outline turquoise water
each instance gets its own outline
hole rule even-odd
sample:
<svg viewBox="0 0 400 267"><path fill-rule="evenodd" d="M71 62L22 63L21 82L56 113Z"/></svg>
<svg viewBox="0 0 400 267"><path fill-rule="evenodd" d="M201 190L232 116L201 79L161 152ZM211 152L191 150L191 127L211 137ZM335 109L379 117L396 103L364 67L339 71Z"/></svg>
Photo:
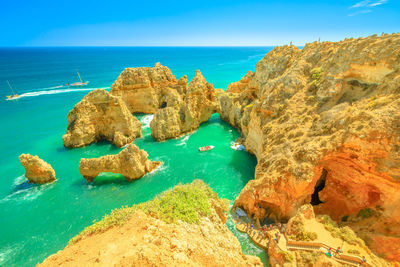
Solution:
<svg viewBox="0 0 400 267"><path fill-rule="evenodd" d="M105 142L78 149L65 149L61 140L66 128L68 111L90 90L97 88L109 88L124 67L151 66L158 61L171 68L177 78L185 74L191 79L196 69L200 69L207 80L217 88L226 88L230 82L239 80L248 70L254 70L254 66L271 48L259 48L56 48L0 49L0 128L0 208L2 215L0 222L0 265L13 266L33 266L64 247L70 239L90 224L115 208L147 201L163 191L177 184L190 182L194 179L202 179L223 197L233 201L248 180L253 178L256 159L246 152L231 150L230 143L240 136L238 132L220 119L217 113L195 132L174 140L158 143L151 138L149 126L151 115L137 115L143 124L143 137L134 141L137 145L148 152L151 159L163 161L163 166L155 172L131 183L125 181L121 176L113 174L103 174L89 185L78 172L79 159L118 153L121 149ZM32 185L25 182L23 167L19 163L18 157L22 152L38 155L54 167L58 181L49 185ZM232 223L228 221L228 226L238 237L246 254L258 255L265 259L264 252L253 245L246 236L235 231ZM71 90L62 84L77 81L76 68L89 83L87 91ZM11 94L5 80L9 80L15 91L24 97L14 101L4 101L5 95ZM215 145L215 149L206 153L198 153L197 148L204 145Z"/></svg>

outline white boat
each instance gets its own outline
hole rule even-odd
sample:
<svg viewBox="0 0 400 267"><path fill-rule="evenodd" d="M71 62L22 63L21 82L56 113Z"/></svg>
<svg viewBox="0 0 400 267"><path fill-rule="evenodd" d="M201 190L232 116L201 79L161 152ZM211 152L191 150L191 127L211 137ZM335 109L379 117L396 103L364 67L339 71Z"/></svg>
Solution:
<svg viewBox="0 0 400 267"><path fill-rule="evenodd" d="M20 96L17 94L15 94L13 89L10 84L8 80L7 79L7 83L13 94L12 95L8 95L6 96L6 100L11 100L18 99Z"/></svg>
<svg viewBox="0 0 400 267"><path fill-rule="evenodd" d="M90 81L83 82L80 75L78 71L77 70L77 74L79 78L80 82L76 82L71 84L67 84L67 86L79 87L80 86L86 86L89 82Z"/></svg>
<svg viewBox="0 0 400 267"><path fill-rule="evenodd" d="M244 151L246 150L244 146L241 144L236 142L232 144L231 147L232 149L240 151Z"/></svg>
<svg viewBox="0 0 400 267"><path fill-rule="evenodd" d="M202 152L211 150L215 147L213 146L202 146L204 147L199 147L199 151Z"/></svg>

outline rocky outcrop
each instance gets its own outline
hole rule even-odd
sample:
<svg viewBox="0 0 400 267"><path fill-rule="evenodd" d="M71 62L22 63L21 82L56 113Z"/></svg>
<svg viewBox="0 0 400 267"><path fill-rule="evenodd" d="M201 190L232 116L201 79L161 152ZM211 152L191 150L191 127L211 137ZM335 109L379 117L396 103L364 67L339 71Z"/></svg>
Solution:
<svg viewBox="0 0 400 267"><path fill-rule="evenodd" d="M397 52L400 48L400 34L354 39L349 39L339 42L315 42L307 45L302 49L292 46L276 47L257 64L255 73L250 73L238 84L230 86L231 91L219 96L222 118L241 130L246 148L250 152L256 155L258 162L254 179L247 184L234 203L259 218L272 217L278 220L285 220L294 215L299 207L306 203L313 203L318 214L328 214L337 221L356 215L367 208L382 216L373 223L356 222L364 225L364 234L370 236L371 247L375 239L370 232L375 231L375 235L394 237L400 236L399 196L400 120L400 59Z"/></svg>
<svg viewBox="0 0 400 267"><path fill-rule="evenodd" d="M93 181L100 173L105 172L119 173L124 176L126 180L131 181L142 177L147 173L153 171L162 163L158 161L149 161L147 152L138 148L135 144L129 144L128 146L116 155L108 155L98 158L86 159L84 158L80 160L79 170L82 176L89 182Z"/></svg>
<svg viewBox="0 0 400 267"><path fill-rule="evenodd" d="M82 147L95 142L106 140L120 147L131 142L136 138L141 136L141 123L129 111L123 100L118 97L112 95L103 89L93 90L81 100L68 114L68 121L67 132L63 137L64 147Z"/></svg>
<svg viewBox="0 0 400 267"><path fill-rule="evenodd" d="M52 182L56 180L55 172L51 165L47 163L41 159L37 156L33 156L29 154L20 154L19 159L21 164L25 169L25 176L29 181L30 183L34 183L43 184Z"/></svg>
<svg viewBox="0 0 400 267"><path fill-rule="evenodd" d="M106 224L101 222L88 228L81 233L80 238L70 244L61 251L47 258L40 266L128 266L262 266L260 259L254 256L243 255L239 242L220 217L215 207L219 207L226 218L229 205L223 204L216 194L201 181L195 181L190 185L181 185L172 190L163 194L155 200L135 206L114 211L104 219L114 223L113 227L94 232ZM175 216L183 219L173 223L165 221L165 216ZM195 223L185 222L194 216L199 216L199 221ZM180 203L172 211L166 204ZM119 220L112 220L114 215ZM202 210L197 209L200 203Z"/></svg>
<svg viewBox="0 0 400 267"><path fill-rule="evenodd" d="M213 113L217 112L218 108L217 102L215 100L215 91L212 85L207 82L199 70L197 70L195 76L190 82L186 93L178 103L174 106L159 109L155 114L150 126L152 135L156 140L161 141L179 136L197 129L201 123L207 121Z"/></svg>
<svg viewBox="0 0 400 267"><path fill-rule="evenodd" d="M159 108L170 106L173 106L181 100L181 95L185 94L187 89L187 77L185 76L178 80L174 76L169 68L158 63L153 67L126 68L120 75L111 87L111 94L115 96L120 96L125 102L132 113L156 113Z"/></svg>
<svg viewBox="0 0 400 267"><path fill-rule="evenodd" d="M154 118L150 125L152 136L158 141L162 141L170 138L174 138L198 128L201 123L207 121L213 113L218 111L219 105L216 99L216 91L211 84L206 81L201 72L197 70L192 81L188 84L186 75L177 80L169 68L156 63L154 67L126 68L111 87L111 95L119 96L125 101L131 112L150 113L154 113Z"/></svg>

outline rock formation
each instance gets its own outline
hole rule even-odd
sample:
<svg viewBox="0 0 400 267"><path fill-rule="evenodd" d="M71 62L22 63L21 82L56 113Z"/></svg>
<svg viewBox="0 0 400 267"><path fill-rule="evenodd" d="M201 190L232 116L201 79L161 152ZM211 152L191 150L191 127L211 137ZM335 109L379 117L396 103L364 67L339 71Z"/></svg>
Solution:
<svg viewBox="0 0 400 267"><path fill-rule="evenodd" d="M43 184L52 182L56 180L55 172L51 165L47 163L41 159L37 156L33 156L29 154L21 154L19 157L21 164L25 169L26 173L25 172L25 176L29 181L30 183L34 183Z"/></svg>
<svg viewBox="0 0 400 267"><path fill-rule="evenodd" d="M158 63L157 62L153 68L149 67L127 68L123 71L111 87L111 95L120 96L125 102L132 113L156 113L158 109L164 106L173 106L180 101L181 95L185 94L187 89L187 77L185 76L178 80L174 76L169 68Z"/></svg>
<svg viewBox="0 0 400 267"><path fill-rule="evenodd" d="M131 112L150 113L155 113L151 126L152 135L156 140L160 141L171 138L177 137L183 134L197 129L201 123L208 120L213 113L217 112L219 106L216 100L216 90L205 80L200 71L196 71L195 76L189 84L186 75L177 80L169 68L156 63L154 67L126 68L111 87L111 95L119 96L125 101Z"/></svg>
<svg viewBox="0 0 400 267"><path fill-rule="evenodd" d="M276 47L257 63L255 73L249 73L238 83L231 85L226 93L219 96L222 118L241 130L246 148L250 152L256 155L258 162L254 178L245 187L234 203L259 218L271 217L277 220L285 220L294 215L299 207L306 203L313 203L318 214L327 214L337 221L353 217L365 210L371 210L371 214L380 214L373 220L358 218L358 223L350 222L354 225L364 225L358 232L373 248L375 240L384 240L387 236L391 242L400 235L400 181L400 138L400 56L400 34L394 34L332 42L315 42L307 45L301 50L294 46ZM400 250L396 253L391 253L393 260L400 260Z"/></svg>
<svg viewBox="0 0 400 267"><path fill-rule="evenodd" d="M104 89L97 89L86 95L68 114L68 121L67 132L63 137L64 147L82 147L95 142L106 140L120 147L131 142L136 138L141 136L141 124L136 117L132 115L122 99L112 95Z"/></svg>
<svg viewBox="0 0 400 267"><path fill-rule="evenodd" d="M183 100L178 102L175 106L163 108L159 109L155 114L153 119L150 124L152 136L157 140L160 141L171 138L177 137L185 133L190 132L198 128L202 122L207 121L211 116L214 113L219 109L216 101L214 101L215 97L215 91L212 85L208 83L202 75L200 71L197 70L194 77L189 84L186 94L182 98Z"/></svg>
<svg viewBox="0 0 400 267"><path fill-rule="evenodd" d="M118 173L124 176L126 180L131 181L142 177L147 173L153 171L162 163L158 161L149 161L147 152L138 148L135 144L129 144L128 146L116 155L108 155L97 158L88 159L82 158L80 162L79 169L82 176L89 182L90 182L102 172L107 172Z"/></svg>
<svg viewBox="0 0 400 267"><path fill-rule="evenodd" d="M220 207L220 211L226 218L229 205L223 205L217 195L210 188L204 188L204 183L195 180L191 185L178 186L179 188L168 195L163 194L155 200L135 206L114 211L102 220L106 220L114 215L121 220L112 227L98 231L104 224L100 221L97 225L90 226L79 235L80 239L73 239L67 247L46 259L40 266L80 266L84 265L97 266L101 265L112 266L262 266L260 259L254 256L249 256L242 253L240 243L228 228L218 213L216 206ZM180 220L173 223L169 223L159 218L161 212L170 215L175 212L175 216L187 216L186 212L182 211L182 207L192 210L200 216L200 221L196 223L190 223ZM204 214L194 207L194 202L200 198L204 201L204 191L208 196L208 202L202 203L202 206L210 208L208 215ZM163 203L170 201L176 201L177 197L181 207L176 207L174 212L166 208ZM194 199L187 199L191 194ZM181 194L182 190L188 194ZM150 210L155 208L158 212ZM125 217L125 221L121 222Z"/></svg>

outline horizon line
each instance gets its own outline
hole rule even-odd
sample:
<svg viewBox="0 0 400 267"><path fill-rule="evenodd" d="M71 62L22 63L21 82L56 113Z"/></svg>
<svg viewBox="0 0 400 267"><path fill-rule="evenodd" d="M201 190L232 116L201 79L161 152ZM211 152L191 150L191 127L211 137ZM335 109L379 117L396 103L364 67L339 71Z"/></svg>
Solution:
<svg viewBox="0 0 400 267"><path fill-rule="evenodd" d="M0 50L2 48L86 48L84 47L90 48L97 47L102 48L107 47L107 48L111 47L130 48L128 47L143 48L174 48L178 47L187 48L193 47L197 48L206 47L233 47L231 48L239 47L237 48L244 47L269 47L284 46L282 45L158 45L104 45L55 45L53 46L47 45L45 46L0 46Z"/></svg>

